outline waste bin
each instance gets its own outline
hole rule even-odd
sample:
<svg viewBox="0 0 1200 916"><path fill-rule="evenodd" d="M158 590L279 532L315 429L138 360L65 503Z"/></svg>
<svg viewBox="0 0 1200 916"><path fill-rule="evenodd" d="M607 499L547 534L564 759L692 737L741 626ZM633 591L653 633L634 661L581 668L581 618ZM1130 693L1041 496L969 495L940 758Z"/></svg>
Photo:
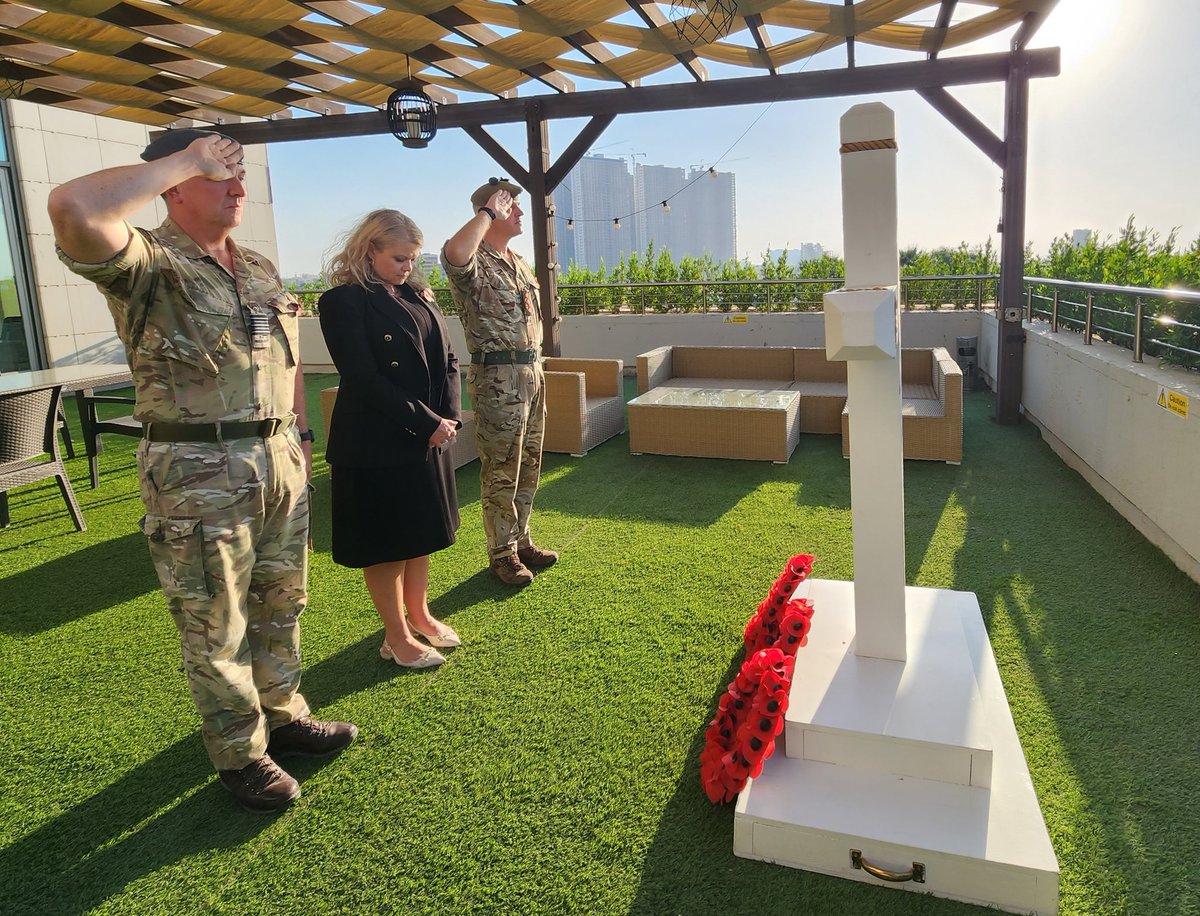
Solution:
<svg viewBox="0 0 1200 916"><path fill-rule="evenodd" d="M977 356L978 340L977 336L956 337L957 362L963 374L963 385L965 390L972 391L979 390L978 356Z"/></svg>

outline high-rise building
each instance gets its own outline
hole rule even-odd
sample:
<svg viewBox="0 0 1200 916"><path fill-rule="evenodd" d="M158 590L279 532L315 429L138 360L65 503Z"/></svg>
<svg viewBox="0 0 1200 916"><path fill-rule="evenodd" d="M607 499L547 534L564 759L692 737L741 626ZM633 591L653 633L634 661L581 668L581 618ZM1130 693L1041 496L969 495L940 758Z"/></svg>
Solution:
<svg viewBox="0 0 1200 916"><path fill-rule="evenodd" d="M729 172L714 172L710 170L694 169L687 174L687 188L676 198L680 203L686 236L677 254L711 255L714 261L719 262L736 258L736 207L735 176ZM673 209L677 201L671 201Z"/></svg>
<svg viewBox="0 0 1200 916"><path fill-rule="evenodd" d="M669 250L674 258L711 256L716 262L736 258L736 220L735 181L734 174L659 165L636 165L632 177L624 160L597 155L584 157L555 193L559 247L558 260L564 267L572 260L593 270L614 267L625 253L644 252L651 241L656 251ZM574 231L566 230L566 219L574 219ZM613 218L621 218L620 228L614 226Z"/></svg>
<svg viewBox="0 0 1200 916"><path fill-rule="evenodd" d="M786 263L792 266L798 266L804 262L821 258L825 253L823 246L818 243L810 242L803 242L797 246L786 249L772 249L767 252L767 256L773 260L777 260L786 252Z"/></svg>
<svg viewBox="0 0 1200 916"><path fill-rule="evenodd" d="M689 253L681 250L683 235L680 230L686 226L687 214L681 211L673 198L684 188L686 181L684 169L658 165L638 165L634 167L633 196L637 250L644 252L649 243L653 241L656 251L667 249L677 256ZM671 211L664 210L663 203L669 201Z"/></svg>
<svg viewBox="0 0 1200 916"><path fill-rule="evenodd" d="M561 272L565 272L573 261L579 262L576 254L575 233L573 223L574 211L572 199L572 175L568 174L552 194L552 201L555 212L555 237L557 248L553 260L559 264Z"/></svg>
<svg viewBox="0 0 1200 916"><path fill-rule="evenodd" d="M620 261L622 254L637 248L633 220L627 218L618 228L613 225L614 218L627 217L633 212L632 182L624 159L595 155L583 157L571 172L571 208L575 222L574 237L575 262L594 270L604 267L610 269Z"/></svg>

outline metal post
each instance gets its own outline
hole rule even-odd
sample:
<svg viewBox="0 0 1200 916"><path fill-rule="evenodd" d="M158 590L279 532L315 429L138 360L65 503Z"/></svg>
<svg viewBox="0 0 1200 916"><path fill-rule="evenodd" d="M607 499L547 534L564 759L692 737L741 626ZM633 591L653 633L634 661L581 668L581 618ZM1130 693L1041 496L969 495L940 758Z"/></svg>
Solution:
<svg viewBox="0 0 1200 916"><path fill-rule="evenodd" d="M1026 307L1027 319L1030 323L1034 320L1033 301L1033 287L1029 285L1026 289Z"/></svg>
<svg viewBox="0 0 1200 916"><path fill-rule="evenodd" d="M1093 323L1094 295L1090 290L1087 295L1084 335L1084 345L1092 345Z"/></svg>
<svg viewBox="0 0 1200 916"><path fill-rule="evenodd" d="M976 311L982 311L983 287L984 281L982 277L978 277L976 281L977 290L976 291Z"/></svg>
<svg viewBox="0 0 1200 916"><path fill-rule="evenodd" d="M1144 316L1144 305L1140 297L1135 300L1134 353L1134 362L1139 363L1143 361L1142 328Z"/></svg>
<svg viewBox="0 0 1200 916"><path fill-rule="evenodd" d="M1053 297L1051 324L1051 332L1056 334L1059 329L1059 297L1060 293L1058 288L1054 288Z"/></svg>

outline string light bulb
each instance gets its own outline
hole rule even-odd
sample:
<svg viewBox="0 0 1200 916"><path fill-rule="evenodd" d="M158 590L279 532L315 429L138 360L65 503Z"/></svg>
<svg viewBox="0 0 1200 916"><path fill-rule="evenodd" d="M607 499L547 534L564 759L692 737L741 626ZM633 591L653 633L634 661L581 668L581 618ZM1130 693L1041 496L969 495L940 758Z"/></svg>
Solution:
<svg viewBox="0 0 1200 916"><path fill-rule="evenodd" d="M619 230L620 228L620 218L613 218L613 228Z"/></svg>
<svg viewBox="0 0 1200 916"><path fill-rule="evenodd" d="M715 178L717 177L717 171L713 165L709 170L710 177Z"/></svg>
<svg viewBox="0 0 1200 916"><path fill-rule="evenodd" d="M670 207L667 200L662 200L662 210L665 214L670 212Z"/></svg>
<svg viewBox="0 0 1200 916"><path fill-rule="evenodd" d="M568 219L567 224L567 229L573 232L574 228L574 219Z"/></svg>

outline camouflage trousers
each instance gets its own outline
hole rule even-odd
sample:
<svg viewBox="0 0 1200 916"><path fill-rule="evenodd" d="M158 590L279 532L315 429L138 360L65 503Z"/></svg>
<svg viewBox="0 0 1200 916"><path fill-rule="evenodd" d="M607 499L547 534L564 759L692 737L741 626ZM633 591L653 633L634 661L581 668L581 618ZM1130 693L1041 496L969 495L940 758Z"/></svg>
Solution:
<svg viewBox="0 0 1200 916"><path fill-rule="evenodd" d="M468 376L469 391L475 415L477 445L480 458L481 505L489 559L514 554L519 547L531 544L529 521L540 475L545 417L545 390L543 370L539 365L471 365Z"/></svg>
<svg viewBox="0 0 1200 916"><path fill-rule="evenodd" d="M184 666L192 697L202 720L202 739L216 769L238 769L266 753L270 730L308 714L308 706L298 691L301 673L298 618L307 601L306 586L309 500L303 456L295 430L266 440L246 439L213 445L141 442L138 452L141 493L146 512L142 525L168 606L179 633Z"/></svg>

